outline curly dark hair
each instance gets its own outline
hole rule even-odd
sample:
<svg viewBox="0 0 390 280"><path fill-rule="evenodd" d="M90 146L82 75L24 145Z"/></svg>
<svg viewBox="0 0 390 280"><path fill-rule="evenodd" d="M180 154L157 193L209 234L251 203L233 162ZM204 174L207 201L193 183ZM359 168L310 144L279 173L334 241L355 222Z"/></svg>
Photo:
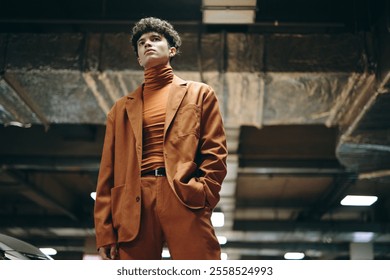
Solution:
<svg viewBox="0 0 390 280"><path fill-rule="evenodd" d="M142 19L136 23L132 30L131 42L134 50L138 58L137 42L142 35L149 32L155 32L159 34L164 36L167 40L170 47L175 47L178 55L180 45L181 47L181 39L178 33L169 22L156 18L152 17L148 17Z"/></svg>

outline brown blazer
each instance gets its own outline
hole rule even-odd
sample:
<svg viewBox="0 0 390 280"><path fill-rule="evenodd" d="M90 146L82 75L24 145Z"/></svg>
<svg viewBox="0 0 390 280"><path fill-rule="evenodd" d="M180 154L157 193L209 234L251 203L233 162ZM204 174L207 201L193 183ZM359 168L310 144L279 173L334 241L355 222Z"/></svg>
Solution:
<svg viewBox="0 0 390 280"><path fill-rule="evenodd" d="M213 89L207 85L199 82L185 81L175 76L174 77L167 104L163 146L167 179L172 189L183 205L193 209L199 209L207 206L214 209L219 200L219 193L222 182L226 175L226 164L227 150L225 133L217 99ZM117 101L108 114L105 137L97 185L97 192L94 213L97 247L122 242L129 242L135 238L139 230L141 212L141 193L140 186L141 178L142 142L142 85L133 92Z"/></svg>

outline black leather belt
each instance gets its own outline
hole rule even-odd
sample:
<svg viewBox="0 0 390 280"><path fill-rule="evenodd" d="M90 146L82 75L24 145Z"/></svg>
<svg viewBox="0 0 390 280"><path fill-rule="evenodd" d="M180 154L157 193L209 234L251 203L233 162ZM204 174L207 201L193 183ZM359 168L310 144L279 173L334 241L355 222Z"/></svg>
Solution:
<svg viewBox="0 0 390 280"><path fill-rule="evenodd" d="M153 170L145 172L144 174L143 172L141 176L155 176L157 177L166 176L166 172L165 168L160 168Z"/></svg>

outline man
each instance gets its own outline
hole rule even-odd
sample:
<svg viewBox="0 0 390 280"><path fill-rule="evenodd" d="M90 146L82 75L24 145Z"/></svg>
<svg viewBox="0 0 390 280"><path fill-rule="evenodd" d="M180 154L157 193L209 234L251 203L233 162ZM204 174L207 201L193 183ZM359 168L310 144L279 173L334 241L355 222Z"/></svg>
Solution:
<svg viewBox="0 0 390 280"><path fill-rule="evenodd" d="M226 161L227 153L225 133L217 99L213 90L210 86L199 82L185 81L174 75L170 62L178 52L181 42L179 35L168 22L155 18L143 18L134 26L131 40L139 63L144 69L144 83L133 92L117 101L108 114L105 138L97 186L97 195L95 205L95 224L97 245L100 256L104 259L161 259L161 254L164 244L168 246L172 259L220 259L220 247L210 220L212 211L218 202L221 185L226 175Z"/></svg>

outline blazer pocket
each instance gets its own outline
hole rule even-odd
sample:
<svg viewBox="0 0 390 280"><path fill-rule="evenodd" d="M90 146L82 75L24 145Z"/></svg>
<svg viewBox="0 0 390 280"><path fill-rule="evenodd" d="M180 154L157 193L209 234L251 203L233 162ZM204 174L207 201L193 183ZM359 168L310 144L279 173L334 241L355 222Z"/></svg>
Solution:
<svg viewBox="0 0 390 280"><path fill-rule="evenodd" d="M198 105L194 104L186 104L185 106L179 109L176 119L177 126L178 126L177 134L180 138L181 137L192 134L192 135L196 135L199 139L200 131L200 108Z"/></svg>
<svg viewBox="0 0 390 280"><path fill-rule="evenodd" d="M198 166L193 162L188 162L181 165L177 171L173 179L173 183L176 194L181 202L186 206L192 209L197 209L204 208L206 203L206 195L203 183L199 182L197 178L193 176Z"/></svg>

